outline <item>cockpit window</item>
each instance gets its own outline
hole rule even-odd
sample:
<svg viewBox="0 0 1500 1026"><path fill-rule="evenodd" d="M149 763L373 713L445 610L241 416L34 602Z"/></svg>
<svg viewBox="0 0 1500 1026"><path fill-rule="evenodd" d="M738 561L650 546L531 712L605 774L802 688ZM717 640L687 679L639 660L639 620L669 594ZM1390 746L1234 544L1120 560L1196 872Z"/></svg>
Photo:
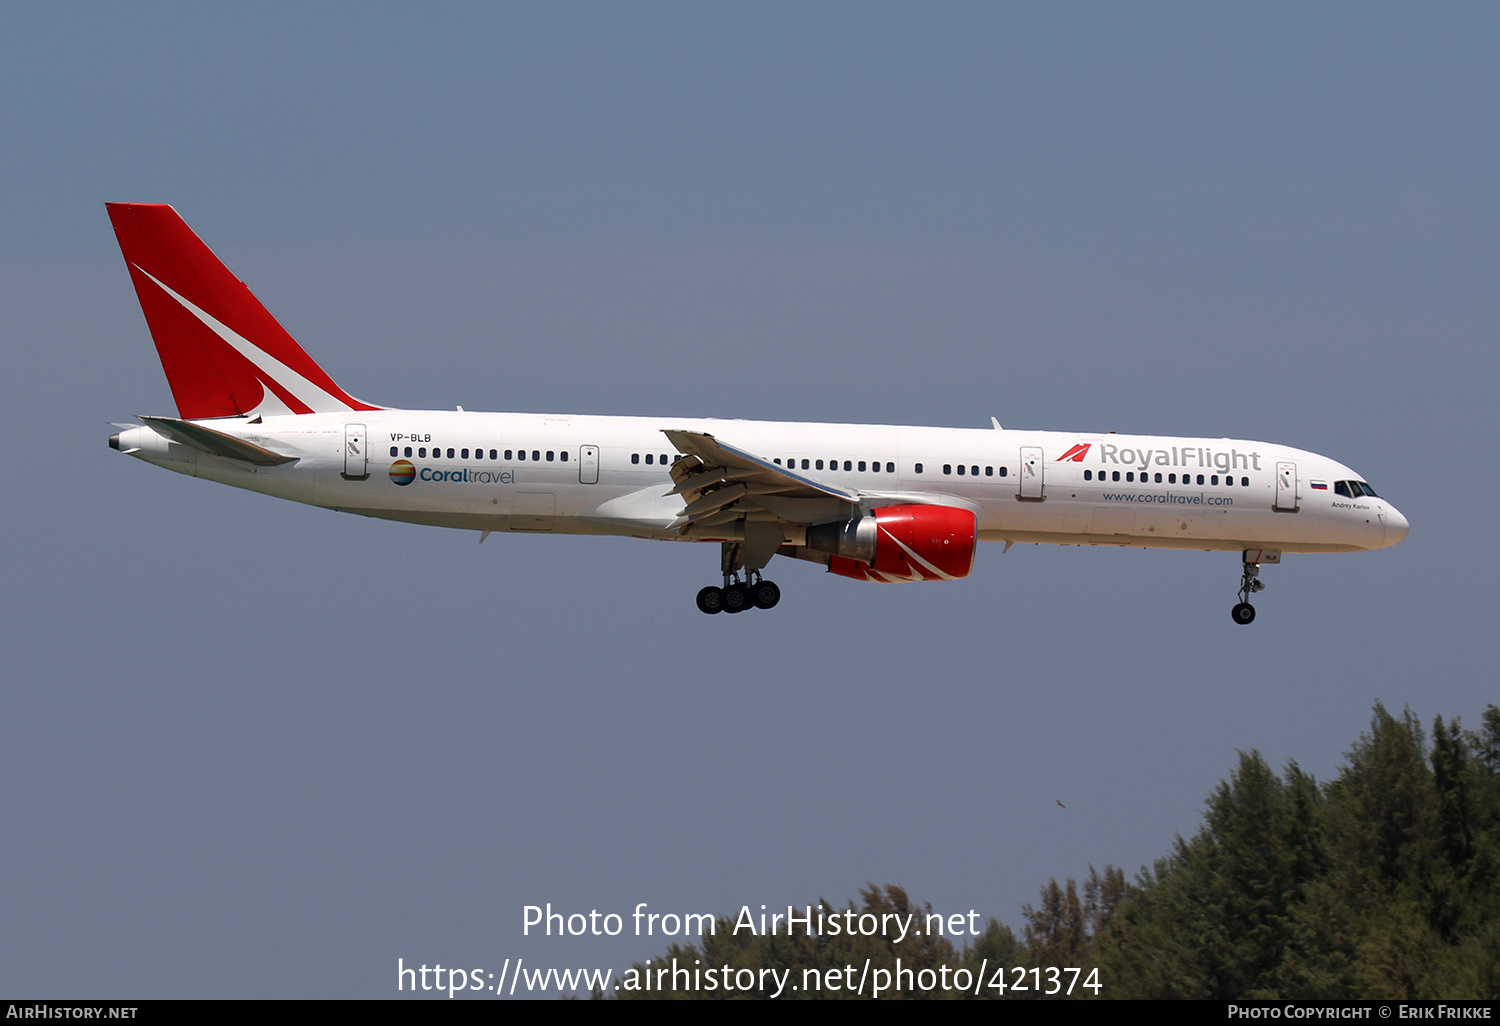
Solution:
<svg viewBox="0 0 1500 1026"><path fill-rule="evenodd" d="M1358 488L1361 490L1364 495L1371 497L1378 497L1377 493L1374 490L1367 482L1356 482Z"/></svg>
<svg viewBox="0 0 1500 1026"><path fill-rule="evenodd" d="M1348 482L1344 481L1335 481L1334 489L1336 494L1348 498L1352 497L1350 491Z"/></svg>

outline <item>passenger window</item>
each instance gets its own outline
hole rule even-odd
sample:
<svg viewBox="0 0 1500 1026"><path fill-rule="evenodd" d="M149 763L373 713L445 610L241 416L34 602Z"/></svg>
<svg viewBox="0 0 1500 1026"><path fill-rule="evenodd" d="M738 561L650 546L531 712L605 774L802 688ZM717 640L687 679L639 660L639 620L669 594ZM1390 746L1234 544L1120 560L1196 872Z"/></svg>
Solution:
<svg viewBox="0 0 1500 1026"><path fill-rule="evenodd" d="M999 469L999 476L1003 478L1008 476L1008 468L1003 466Z"/></svg>
<svg viewBox="0 0 1500 1026"><path fill-rule="evenodd" d="M1155 483L1162 483L1163 479L1163 473L1157 472L1154 476Z"/></svg>
<svg viewBox="0 0 1500 1026"><path fill-rule="evenodd" d="M985 466L985 476L989 477L993 476L993 466Z"/></svg>
<svg viewBox="0 0 1500 1026"><path fill-rule="evenodd" d="M1093 476L1091 470L1086 469L1083 475L1085 481L1091 481Z"/></svg>
<svg viewBox="0 0 1500 1026"><path fill-rule="evenodd" d="M645 461L647 465L654 465L654 454L646 454Z"/></svg>
<svg viewBox="0 0 1500 1026"><path fill-rule="evenodd" d="M845 460L843 466L843 470L847 472L853 470L852 461L848 460Z"/></svg>
<svg viewBox="0 0 1500 1026"><path fill-rule="evenodd" d="M801 469L805 470L810 469L809 465L810 461L807 459L801 459Z"/></svg>
<svg viewBox="0 0 1500 1026"><path fill-rule="evenodd" d="M943 472L946 476L952 473L952 465L945 464L943 467Z"/></svg>
<svg viewBox="0 0 1500 1026"><path fill-rule="evenodd" d="M1113 482L1119 482L1121 478L1121 474L1118 470L1111 473Z"/></svg>
<svg viewBox="0 0 1500 1026"><path fill-rule="evenodd" d="M957 469L957 473L961 476L965 475L966 469L964 465L958 465Z"/></svg>
<svg viewBox="0 0 1500 1026"><path fill-rule="evenodd" d="M390 449L390 456L395 457L398 455L398 447L392 446Z"/></svg>
<svg viewBox="0 0 1500 1026"><path fill-rule="evenodd" d="M489 456L490 460L494 461L498 459L498 451L493 449L489 451Z"/></svg>
<svg viewBox="0 0 1500 1026"><path fill-rule="evenodd" d="M453 459L455 450L450 447L447 451L447 459Z"/></svg>
<svg viewBox="0 0 1500 1026"><path fill-rule="evenodd" d="M1168 475L1168 483L1173 484L1177 483L1177 476L1174 472Z"/></svg>
<svg viewBox="0 0 1500 1026"><path fill-rule="evenodd" d="M1134 482L1134 472L1126 472L1126 482Z"/></svg>
<svg viewBox="0 0 1500 1026"><path fill-rule="evenodd" d="M469 455L469 449L463 448L461 451L461 458L468 459Z"/></svg>
<svg viewBox="0 0 1500 1026"><path fill-rule="evenodd" d="M1248 477L1241 477L1241 487L1248 487L1250 483Z"/></svg>
<svg viewBox="0 0 1500 1026"><path fill-rule="evenodd" d="M407 457L411 457L413 452L412 448L409 446L405 447L404 454Z"/></svg>
<svg viewBox="0 0 1500 1026"><path fill-rule="evenodd" d="M916 463L914 469L915 469L915 473L919 475L923 473L923 463Z"/></svg>
<svg viewBox="0 0 1500 1026"><path fill-rule="evenodd" d="M1219 481L1219 475L1212 475L1211 480L1211 485L1218 485Z"/></svg>
<svg viewBox="0 0 1500 1026"><path fill-rule="evenodd" d="M539 461L541 457L540 451L533 450L531 454L531 459L534 461Z"/></svg>
<svg viewBox="0 0 1500 1026"><path fill-rule="evenodd" d="M861 472L865 472L867 468L867 461L859 461L858 466L858 470Z"/></svg>
<svg viewBox="0 0 1500 1026"><path fill-rule="evenodd" d="M507 462L513 459L514 455L512 450L504 450L504 457Z"/></svg>
<svg viewBox="0 0 1500 1026"><path fill-rule="evenodd" d="M546 452L546 461L550 462L554 461L554 451L550 450Z"/></svg>
<svg viewBox="0 0 1500 1026"><path fill-rule="evenodd" d="M427 451L425 447L422 447L418 449L419 454L419 458L425 458L427 454Z"/></svg>
<svg viewBox="0 0 1500 1026"><path fill-rule="evenodd" d="M816 469L821 470L824 468L824 462L821 458L815 461L815 465Z"/></svg>
<svg viewBox="0 0 1500 1026"><path fill-rule="evenodd" d="M1204 485L1204 475L1200 474L1197 477L1197 485Z"/></svg>

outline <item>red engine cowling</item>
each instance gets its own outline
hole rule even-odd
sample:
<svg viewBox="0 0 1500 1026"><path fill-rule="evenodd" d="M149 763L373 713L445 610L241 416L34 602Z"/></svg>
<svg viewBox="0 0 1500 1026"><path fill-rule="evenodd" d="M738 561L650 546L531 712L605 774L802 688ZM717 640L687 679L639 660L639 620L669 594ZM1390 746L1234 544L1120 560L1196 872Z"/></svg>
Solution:
<svg viewBox="0 0 1500 1026"><path fill-rule="evenodd" d="M972 569L977 539L977 521L974 513L968 509L931 505L902 505L874 509L870 515L840 527L842 536L852 539L860 535L867 539L873 533L873 557L867 561L835 553L829 563L830 572L849 578L873 582L933 581L956 580L967 576Z"/></svg>

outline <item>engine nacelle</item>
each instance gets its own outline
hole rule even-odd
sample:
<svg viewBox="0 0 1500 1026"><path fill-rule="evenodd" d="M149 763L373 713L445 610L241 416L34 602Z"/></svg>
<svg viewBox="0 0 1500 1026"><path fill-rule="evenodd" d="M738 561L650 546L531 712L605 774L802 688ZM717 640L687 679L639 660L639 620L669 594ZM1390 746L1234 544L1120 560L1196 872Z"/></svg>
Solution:
<svg viewBox="0 0 1500 1026"><path fill-rule="evenodd" d="M877 582L960 580L971 572L977 540L977 520L972 510L936 505L903 505L877 508L868 515L843 523L821 525L807 529L807 547L830 554L829 571L852 579Z"/></svg>

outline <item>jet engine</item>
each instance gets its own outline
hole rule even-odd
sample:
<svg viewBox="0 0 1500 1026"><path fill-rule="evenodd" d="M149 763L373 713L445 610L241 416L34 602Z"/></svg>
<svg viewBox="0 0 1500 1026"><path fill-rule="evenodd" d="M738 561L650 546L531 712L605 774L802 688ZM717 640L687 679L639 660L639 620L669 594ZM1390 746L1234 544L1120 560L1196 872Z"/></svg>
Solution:
<svg viewBox="0 0 1500 1026"><path fill-rule="evenodd" d="M830 554L829 571L857 580L885 582L954 580L967 576L972 568L977 538L976 514L967 509L933 505L901 505L873 509L869 514L844 522L808 527L806 547Z"/></svg>

